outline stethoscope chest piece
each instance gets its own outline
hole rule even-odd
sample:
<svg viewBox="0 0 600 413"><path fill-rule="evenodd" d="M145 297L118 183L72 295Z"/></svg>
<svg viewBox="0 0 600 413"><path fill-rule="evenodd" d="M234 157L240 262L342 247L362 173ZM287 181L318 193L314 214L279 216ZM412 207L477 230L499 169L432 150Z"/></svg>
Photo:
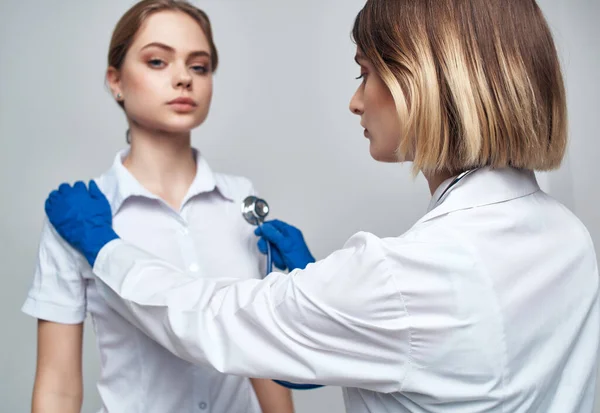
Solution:
<svg viewBox="0 0 600 413"><path fill-rule="evenodd" d="M267 202L263 199L259 198L255 196L248 196L243 200L241 207L241 211L243 216L247 222L253 225L259 225L263 223L269 212L269 206Z"/></svg>

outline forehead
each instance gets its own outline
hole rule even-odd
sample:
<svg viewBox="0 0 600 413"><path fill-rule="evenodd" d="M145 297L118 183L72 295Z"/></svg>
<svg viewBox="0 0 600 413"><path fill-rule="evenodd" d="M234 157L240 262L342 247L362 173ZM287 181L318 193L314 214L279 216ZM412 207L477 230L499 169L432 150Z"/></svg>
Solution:
<svg viewBox="0 0 600 413"><path fill-rule="evenodd" d="M191 51L204 50L208 51L209 47L208 41L204 32L199 23L193 18L186 13L175 11L160 11L149 16L137 32L135 39L132 45L132 49L139 49L150 43L156 42L165 44L179 51Z"/></svg>

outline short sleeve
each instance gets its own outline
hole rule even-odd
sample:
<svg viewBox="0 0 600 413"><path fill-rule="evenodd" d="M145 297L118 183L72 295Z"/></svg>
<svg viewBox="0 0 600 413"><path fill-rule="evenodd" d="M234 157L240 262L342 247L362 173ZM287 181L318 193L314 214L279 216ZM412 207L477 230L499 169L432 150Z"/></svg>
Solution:
<svg viewBox="0 0 600 413"><path fill-rule="evenodd" d="M63 324L77 324L85 321L86 311L86 281L82 275L83 265L86 265L81 255L65 242L46 219L44 223L38 250L38 257L32 285L22 308L23 312L36 318Z"/></svg>

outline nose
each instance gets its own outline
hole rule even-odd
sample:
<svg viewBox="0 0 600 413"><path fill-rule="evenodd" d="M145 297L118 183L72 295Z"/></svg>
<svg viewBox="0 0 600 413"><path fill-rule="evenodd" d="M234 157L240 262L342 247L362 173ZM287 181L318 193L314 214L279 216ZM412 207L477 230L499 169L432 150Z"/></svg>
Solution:
<svg viewBox="0 0 600 413"><path fill-rule="evenodd" d="M188 67L180 67L174 75L174 88L182 88L187 90L191 90L192 86L192 77L187 68Z"/></svg>
<svg viewBox="0 0 600 413"><path fill-rule="evenodd" d="M359 87L351 99L350 102L349 108L352 113L356 115L362 116L364 112L364 108L362 92L362 88Z"/></svg>

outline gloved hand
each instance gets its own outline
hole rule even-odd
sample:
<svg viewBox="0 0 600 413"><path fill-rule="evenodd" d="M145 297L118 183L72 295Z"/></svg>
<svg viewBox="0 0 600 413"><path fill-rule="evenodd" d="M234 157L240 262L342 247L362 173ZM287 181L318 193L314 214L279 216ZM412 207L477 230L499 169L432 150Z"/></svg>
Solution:
<svg viewBox="0 0 600 413"><path fill-rule="evenodd" d="M276 267L282 270L288 269L291 271L297 268L303 269L310 263L316 262L314 258L311 254L300 230L284 222L277 220L272 220L264 223L255 230L255 234L261 237L258 242L258 248L263 254L267 254L267 241L271 243L271 253L273 262Z"/></svg>
<svg viewBox="0 0 600 413"><path fill-rule="evenodd" d="M263 254L267 254L267 242L271 243L271 257L275 266L282 270L288 269L291 271L295 269L303 269L310 263L316 262L314 258L311 254L300 230L284 222L277 220L272 220L264 223L255 230L255 234L261 238L258 241L258 248ZM309 390L323 387L322 385L308 384L299 384L278 380L273 380L277 383L284 387L295 390Z"/></svg>
<svg viewBox="0 0 600 413"><path fill-rule="evenodd" d="M61 237L76 249L83 254L92 267L101 248L106 244L114 239L119 238L112 228L112 214L110 205L104 195L99 189L93 179L89 184L89 190L82 181L76 182L73 187L65 183L61 184L57 190L51 192L45 203L45 210L49 220Z"/></svg>

